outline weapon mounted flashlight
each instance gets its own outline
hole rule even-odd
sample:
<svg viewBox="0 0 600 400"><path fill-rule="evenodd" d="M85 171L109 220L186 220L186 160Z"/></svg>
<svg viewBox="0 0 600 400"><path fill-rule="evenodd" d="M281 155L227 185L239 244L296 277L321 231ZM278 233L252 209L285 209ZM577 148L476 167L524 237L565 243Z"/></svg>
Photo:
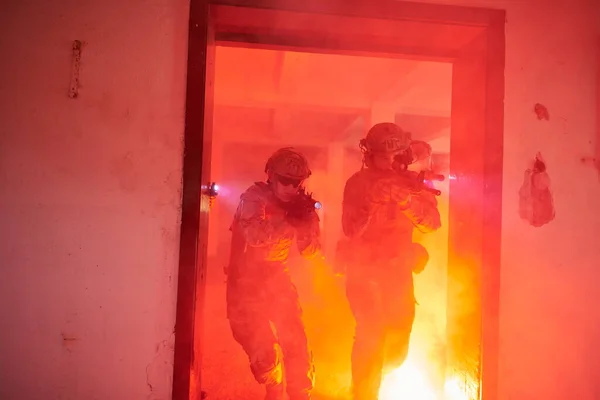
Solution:
<svg viewBox="0 0 600 400"><path fill-rule="evenodd" d="M207 197L208 195L209 204L209 206L211 209L213 205L215 200L218 195L220 190L219 185L214 182L210 182L206 185L202 185L202 190Z"/></svg>
<svg viewBox="0 0 600 400"><path fill-rule="evenodd" d="M220 187L219 189L219 185L214 182L209 182L208 185L204 186L203 188L205 191L206 195L213 199L217 197L219 193Z"/></svg>

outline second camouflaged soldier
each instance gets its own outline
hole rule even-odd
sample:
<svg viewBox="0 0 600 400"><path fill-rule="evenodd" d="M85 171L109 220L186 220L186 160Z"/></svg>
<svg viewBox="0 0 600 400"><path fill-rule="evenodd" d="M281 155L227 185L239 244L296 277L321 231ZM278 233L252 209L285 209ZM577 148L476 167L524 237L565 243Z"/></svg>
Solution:
<svg viewBox="0 0 600 400"><path fill-rule="evenodd" d="M377 400L384 366L395 369L403 363L408 353L409 342L415 315L415 300L412 274L423 268L428 258L425 248L412 242L413 231L415 227L423 232L431 232L440 228L440 217L435 196L424 190L415 190L415 173L395 165L410 154L411 136L394 123L381 123L373 126L360 144L364 159L364 166L345 183L342 220L343 230L349 244L346 258L346 293L356 321L355 341L352 352L352 380L354 400Z"/></svg>

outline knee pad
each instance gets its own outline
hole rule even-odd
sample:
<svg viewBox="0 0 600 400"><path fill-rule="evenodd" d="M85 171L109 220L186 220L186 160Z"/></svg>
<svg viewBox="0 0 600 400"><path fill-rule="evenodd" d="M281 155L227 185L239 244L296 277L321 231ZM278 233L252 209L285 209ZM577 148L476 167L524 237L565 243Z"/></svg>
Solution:
<svg viewBox="0 0 600 400"><path fill-rule="evenodd" d="M257 382L261 384L274 385L282 383L283 379L283 372L280 351L277 344L259 349L257 349L250 357L251 370Z"/></svg>

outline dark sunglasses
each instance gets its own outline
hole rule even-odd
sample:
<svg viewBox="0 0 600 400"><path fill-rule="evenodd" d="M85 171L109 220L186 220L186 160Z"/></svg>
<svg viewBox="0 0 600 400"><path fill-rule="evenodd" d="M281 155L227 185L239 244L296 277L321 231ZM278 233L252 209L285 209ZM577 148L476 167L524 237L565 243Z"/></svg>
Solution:
<svg viewBox="0 0 600 400"><path fill-rule="evenodd" d="M292 186L295 188L299 187L301 185L302 181L301 179L297 179L285 177L277 175L276 180L281 184L285 186Z"/></svg>

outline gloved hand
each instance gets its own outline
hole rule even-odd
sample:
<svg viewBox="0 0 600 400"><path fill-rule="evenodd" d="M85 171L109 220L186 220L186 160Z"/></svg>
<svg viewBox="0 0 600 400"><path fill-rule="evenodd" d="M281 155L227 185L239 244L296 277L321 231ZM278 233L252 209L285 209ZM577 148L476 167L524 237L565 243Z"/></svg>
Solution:
<svg viewBox="0 0 600 400"><path fill-rule="evenodd" d="M319 223L319 218L316 212L313 212L302 215L294 215L286 214L285 218L288 223L301 235L307 234L308 232L312 232L318 229Z"/></svg>

